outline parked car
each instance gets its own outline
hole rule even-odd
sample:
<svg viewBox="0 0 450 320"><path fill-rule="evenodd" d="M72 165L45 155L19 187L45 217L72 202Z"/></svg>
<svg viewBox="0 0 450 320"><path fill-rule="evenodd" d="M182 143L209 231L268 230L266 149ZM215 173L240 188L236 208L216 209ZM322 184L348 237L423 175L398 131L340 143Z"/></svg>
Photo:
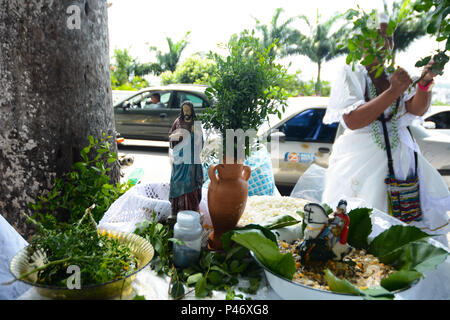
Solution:
<svg viewBox="0 0 450 320"><path fill-rule="evenodd" d="M334 141L345 129L338 123L327 125L322 122L328 102L328 97L299 97L289 99L286 111L281 119L274 117L259 130L259 135L277 136L280 141L277 154L271 156L278 161L278 165L273 167L276 184L282 186L294 186L302 174L314 163L324 168L328 167L328 162ZM441 133L433 129L426 129L420 126L411 126L411 131L425 157L443 175L450 177L450 136Z"/></svg>
<svg viewBox="0 0 450 320"><path fill-rule="evenodd" d="M435 105L430 107L430 109L425 116L424 122L423 126L427 129L431 130L445 134L450 135L450 106Z"/></svg>
<svg viewBox="0 0 450 320"><path fill-rule="evenodd" d="M212 104L205 94L206 86L200 85L178 84L142 89L131 96L121 100L114 105L116 131L124 138L168 141L168 133L173 123L180 113L180 105L183 101L188 100L192 102L196 113L199 114ZM164 107L154 108L151 105L150 96L154 93L159 93Z"/></svg>

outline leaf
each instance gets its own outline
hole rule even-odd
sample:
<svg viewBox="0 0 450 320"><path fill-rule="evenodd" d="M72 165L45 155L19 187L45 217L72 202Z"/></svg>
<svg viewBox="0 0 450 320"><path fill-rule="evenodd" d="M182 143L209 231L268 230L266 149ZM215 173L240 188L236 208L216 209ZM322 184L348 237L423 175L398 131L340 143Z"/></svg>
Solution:
<svg viewBox="0 0 450 320"><path fill-rule="evenodd" d="M371 242L369 247L368 252L380 258L394 250L395 250L408 243L429 237L431 236L422 231L418 228L413 226L405 226L397 225L391 227L380 234Z"/></svg>
<svg viewBox="0 0 450 320"><path fill-rule="evenodd" d="M448 252L442 248L438 248L425 241L417 241L409 243L398 249L383 256L379 256L380 261L386 264L390 264L401 270L414 270L422 273L428 270L434 269L448 258Z"/></svg>
<svg viewBox="0 0 450 320"><path fill-rule="evenodd" d="M368 288L362 291L365 300L391 300L395 297L393 293L386 289L382 287L371 287L373 288Z"/></svg>
<svg viewBox="0 0 450 320"><path fill-rule="evenodd" d="M208 294L208 292L206 286L207 282L206 278L202 276L201 279L198 280L195 287L195 296L198 298L203 298L207 296Z"/></svg>
<svg viewBox="0 0 450 320"><path fill-rule="evenodd" d="M422 67L428 64L431 59L431 56L427 56L429 57L426 57L416 62L415 67Z"/></svg>
<svg viewBox="0 0 450 320"><path fill-rule="evenodd" d="M380 67L379 67L375 75L375 78L378 78L383 73L384 69L382 66Z"/></svg>
<svg viewBox="0 0 450 320"><path fill-rule="evenodd" d="M215 285L219 285L223 283L224 277L224 275L217 271L212 271L208 273L207 278L211 284Z"/></svg>
<svg viewBox="0 0 450 320"><path fill-rule="evenodd" d="M331 291L340 293L357 295L361 295L362 293L360 289L356 287L348 281L346 280L342 280L338 278L328 269L327 268L324 272L324 277Z"/></svg>
<svg viewBox="0 0 450 320"><path fill-rule="evenodd" d="M176 238L170 238L166 240L169 240L167 241L173 242L173 243L181 246L184 245L184 242Z"/></svg>
<svg viewBox="0 0 450 320"><path fill-rule="evenodd" d="M381 286L387 290L392 291L399 290L405 288L415 281L419 279L424 276L420 272L407 270L400 270L402 271L397 271L393 273L388 277L381 280Z"/></svg>
<svg viewBox="0 0 450 320"><path fill-rule="evenodd" d="M137 295L132 299L135 300L146 300L145 297L146 296L141 295Z"/></svg>
<svg viewBox="0 0 450 320"><path fill-rule="evenodd" d="M373 63L375 59L375 56L373 55L367 55L361 62L361 64L365 66L369 65Z"/></svg>
<svg viewBox="0 0 450 320"><path fill-rule="evenodd" d="M262 232L265 237L276 243L276 236L267 228L263 226L256 224L250 224L243 227L232 230L227 232L221 236L222 246L223 244L223 249L226 251L230 250L231 246L231 238L234 233L244 232L248 230L258 230Z"/></svg>
<svg viewBox="0 0 450 320"><path fill-rule="evenodd" d="M353 54L351 53L347 55L346 60L346 64L350 64L352 62L353 58Z"/></svg>
<svg viewBox="0 0 450 320"><path fill-rule="evenodd" d="M188 277L187 281L186 279L186 284L189 285L196 283L203 277L203 274L201 273L197 273L195 274L194 274Z"/></svg>
<svg viewBox="0 0 450 320"><path fill-rule="evenodd" d="M359 289L347 280L342 280L338 278L327 268L324 272L324 277L331 291L346 294L350 294L359 296L363 296L364 299L373 300L389 299L393 299L394 295L390 292L384 288L380 287L371 288L363 290Z"/></svg>
<svg viewBox="0 0 450 320"><path fill-rule="evenodd" d="M301 221L298 221L293 217L289 215L284 215L280 217L279 217L273 221L266 225L264 225L264 227L270 230L277 229L285 227L294 225L299 223Z"/></svg>
<svg viewBox="0 0 450 320"><path fill-rule="evenodd" d="M172 285L170 290L170 294L173 299L178 299L182 297L185 293L184 287L181 281L174 281Z"/></svg>
<svg viewBox="0 0 450 320"><path fill-rule="evenodd" d="M348 243L352 246L358 249L367 249L369 246L368 241L368 237L372 231L372 225L370 215L373 209L365 208L358 208L350 211L349 214L350 221L348 235Z"/></svg>
<svg viewBox="0 0 450 320"><path fill-rule="evenodd" d="M290 253L285 254L281 254L276 243L268 239L258 230L249 230L239 233L234 233L231 238L231 239L252 251L259 262L260 262L270 270L275 273L287 279L291 280L296 270L294 259Z"/></svg>

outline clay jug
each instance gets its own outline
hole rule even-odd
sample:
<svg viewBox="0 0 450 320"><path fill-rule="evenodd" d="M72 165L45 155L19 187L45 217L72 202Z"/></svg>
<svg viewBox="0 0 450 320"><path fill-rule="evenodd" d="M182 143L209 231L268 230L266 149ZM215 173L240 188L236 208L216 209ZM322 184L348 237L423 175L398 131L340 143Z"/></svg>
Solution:
<svg viewBox="0 0 450 320"><path fill-rule="evenodd" d="M213 231L210 235L208 241L208 247L212 250L218 250L222 249L222 245L220 237L225 233L235 228L244 211L248 196L248 183L251 173L250 167L242 164L219 164L210 166L208 174L211 179L208 190L208 204L209 212L213 226ZM218 173L216 176L216 169Z"/></svg>

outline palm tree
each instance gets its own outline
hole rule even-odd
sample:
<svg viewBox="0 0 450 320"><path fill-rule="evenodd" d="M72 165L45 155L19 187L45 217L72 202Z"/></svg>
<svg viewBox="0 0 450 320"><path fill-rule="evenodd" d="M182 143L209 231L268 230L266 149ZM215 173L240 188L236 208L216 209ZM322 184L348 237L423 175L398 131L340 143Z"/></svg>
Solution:
<svg viewBox="0 0 450 320"><path fill-rule="evenodd" d="M305 15L301 15L297 17L308 24L310 30L308 35L304 35L299 30L294 30L290 35L289 40L291 44L285 48L284 55L293 55L297 54L306 56L312 61L317 64L317 79L315 87L316 94L320 94L320 77L322 64L335 58L338 56L347 52L346 48L339 45L347 34L347 27L343 26L334 33L330 34L331 29L338 19L342 18L343 14L338 14L322 23L319 23L319 15L318 12L316 22L313 26Z"/></svg>
<svg viewBox="0 0 450 320"><path fill-rule="evenodd" d="M169 52L163 53L155 47L150 47L150 50L156 52L156 58L160 67L156 72L157 76L158 75L165 71L169 71L174 72L179 61L182 53L188 44L187 39L191 31L188 31L184 37L184 38L179 41L175 43L170 37L166 37L169 49Z"/></svg>
<svg viewBox="0 0 450 320"><path fill-rule="evenodd" d="M269 54L271 56L277 55L281 57L283 54L283 47L287 46L291 35L293 30L288 27L295 19L294 18L290 18L280 25L278 25L278 20L283 10L282 8L277 8L273 16L271 21L270 26L261 23L258 19L254 18L256 22L256 29L262 33L262 37L261 42L265 48L269 48L273 43L277 42L277 47L282 48L277 52L276 47L271 47Z"/></svg>

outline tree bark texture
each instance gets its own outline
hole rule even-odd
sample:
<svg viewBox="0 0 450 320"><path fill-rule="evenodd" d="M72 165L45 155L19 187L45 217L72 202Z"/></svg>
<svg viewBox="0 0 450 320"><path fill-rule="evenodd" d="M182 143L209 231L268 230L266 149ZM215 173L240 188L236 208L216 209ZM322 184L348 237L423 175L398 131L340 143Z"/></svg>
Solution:
<svg viewBox="0 0 450 320"><path fill-rule="evenodd" d="M26 238L33 232L21 212L29 213L27 203L34 201L41 192L52 187L53 178L70 170L73 163L79 160L79 151L88 144L88 136L101 137L102 131L115 136L110 79L109 43L106 0L0 0L0 184L0 212L10 224ZM119 169L116 165L111 175L113 181L119 180ZM113 150L117 151L116 143Z"/></svg>

